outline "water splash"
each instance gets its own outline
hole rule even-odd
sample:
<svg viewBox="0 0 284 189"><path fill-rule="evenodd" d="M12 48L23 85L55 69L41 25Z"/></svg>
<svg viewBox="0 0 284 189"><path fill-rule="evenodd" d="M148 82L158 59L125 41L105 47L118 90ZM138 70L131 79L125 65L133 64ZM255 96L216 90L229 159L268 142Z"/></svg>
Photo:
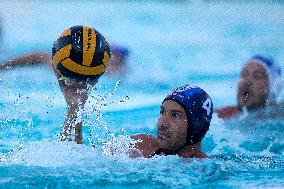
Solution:
<svg viewBox="0 0 284 189"><path fill-rule="evenodd" d="M116 137L112 134L110 134L110 138L108 141L104 142L102 147L100 150L101 153L107 156L113 156L128 157L129 150L133 148L135 143L137 142L136 140L132 139L128 136L124 135L120 135Z"/></svg>
<svg viewBox="0 0 284 189"><path fill-rule="evenodd" d="M89 94L89 97L87 102L85 105L84 109L80 109L79 113L83 118L83 120L84 126L88 126L89 134L88 141L93 147L98 146L102 146L110 143L116 141L118 142L114 134L110 132L110 131L106 123L102 119L102 110L107 107L118 104L123 103L130 98L126 95L123 99L117 100L113 100L113 98L117 91L120 85L120 80L118 80L115 85L114 89L110 92L106 94L100 95L94 95L94 91L97 89L94 86L88 85L87 90Z"/></svg>
<svg viewBox="0 0 284 189"><path fill-rule="evenodd" d="M6 155L1 157L0 162L0 166L6 164L10 165L11 164L24 164L30 166L53 167L59 167L71 165L76 164L80 164L83 159L94 158L99 154L95 150L88 147L84 145L79 145L74 142L64 142L45 140L38 142L29 142L20 148L18 148Z"/></svg>

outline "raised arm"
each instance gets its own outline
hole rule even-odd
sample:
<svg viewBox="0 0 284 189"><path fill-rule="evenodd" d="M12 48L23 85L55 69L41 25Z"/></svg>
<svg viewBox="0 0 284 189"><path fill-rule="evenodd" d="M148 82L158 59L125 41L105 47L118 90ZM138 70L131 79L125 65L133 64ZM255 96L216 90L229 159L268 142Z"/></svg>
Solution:
<svg viewBox="0 0 284 189"><path fill-rule="evenodd" d="M63 129L63 130L60 136L60 140L64 141L67 140L75 140L76 143L81 144L83 143L82 130L82 112L84 108L84 106L88 97L87 85L95 85L97 81L93 81L93 83L79 82L75 80L73 80L63 79L58 77L58 80L61 90L62 91L67 104L67 114L65 118Z"/></svg>

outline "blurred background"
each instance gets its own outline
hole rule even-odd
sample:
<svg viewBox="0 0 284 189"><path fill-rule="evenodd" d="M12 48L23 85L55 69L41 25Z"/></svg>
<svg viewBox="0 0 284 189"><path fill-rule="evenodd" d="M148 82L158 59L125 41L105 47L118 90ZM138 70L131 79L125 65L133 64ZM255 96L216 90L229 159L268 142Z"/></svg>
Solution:
<svg viewBox="0 0 284 189"><path fill-rule="evenodd" d="M241 68L252 55L259 54L273 57L284 70L284 1L255 1L209 1L195 1L185 0L173 1L159 0L153 1L119 0L111 1L71 0L51 1L27 0L23 1L9 0L0 0L1 35L0 40L0 62L31 52L43 52L50 53L53 43L64 29L77 25L89 25L95 28L112 44L122 45L130 51L125 72L115 76L103 75L100 79L94 95L105 95L108 99L104 102L95 102L96 107L102 110L101 120L105 123L96 123L94 118L89 118L84 131L86 138L90 135L89 128L93 131L93 140L99 143L110 137L100 133L126 134L127 135L144 132L155 134L160 105L166 94L177 86L187 84L197 85L205 89L212 98L215 108L236 103L236 84ZM55 162L41 156L50 156L40 150L47 149L52 151L58 148L70 153L75 163L80 162L75 154L59 144L41 142L45 140L56 140L66 112L66 105L53 72L45 64L32 67L21 67L0 72L0 157L19 147L28 147L12 160L37 166L66 165L61 159L62 154L52 157ZM230 186L237 186L240 179L245 187L248 182L256 187L264 183L268 186L272 182L265 171L269 169L271 175L277 176L273 186L280 186L283 181L283 121L269 122L257 121L245 122L241 121L229 122L227 127L214 113L210 130L205 139L204 148L209 155L224 154L251 154L248 158L233 157L234 161L214 160L185 168L179 164L181 178L176 186L187 187L192 183L200 183L205 178L206 183L215 182L220 186L224 186L223 178L228 179L233 174L238 178ZM116 172L121 172L122 180L128 178L128 169L135 168L134 172L142 179L150 179L149 183L162 182L166 187L171 184L170 176L166 175L167 171L155 172L162 167L168 168L167 162L158 160L151 164L154 168L146 173L138 166L148 166L147 161L140 164L132 163L125 165L121 162L111 162L117 165ZM93 166L91 176L84 166L89 165L88 159L84 159L82 172L91 177L97 177L99 182L105 179L102 173ZM90 159L100 165L101 160L108 171L113 169L102 157L98 160ZM114 183L120 182L111 173L105 178ZM277 160L260 158L255 161L254 156L272 156ZM28 155L37 150L40 154L40 158ZM13 175L13 166L8 167L6 173ZM53 175L65 175L57 170L53 170ZM29 148L28 142L39 142ZM283 91L280 95L280 101L284 98ZM248 174L252 181L246 181ZM76 174L77 168L72 172ZM259 181L260 176L264 182ZM106 103L106 107L100 105ZM21 173L25 173L24 168Z"/></svg>
<svg viewBox="0 0 284 189"><path fill-rule="evenodd" d="M125 115L119 111L130 111L136 109L142 109L140 113L141 128L155 128L155 124L159 106L166 94L172 89L180 85L187 84L198 85L206 90L213 99L215 108L225 105L236 103L236 82L243 64L254 54L261 54L273 57L283 68L284 36L284 3L279 1L158 1L78 1L0 1L1 32L0 60L4 61L26 53L39 52L51 53L53 43L64 29L76 25L91 25L103 34L110 44L122 45L129 50L129 54L125 73L111 77L105 74L98 83L96 94L106 95L115 89L116 82L121 82L114 95L107 102L118 102L126 97L130 98L123 103L115 104L102 109L103 112L111 112L118 111L120 115ZM22 117L25 121L29 115L37 116L55 121L54 128L63 122L66 106L54 75L46 66L19 68L1 72L1 98L2 110L1 117L7 119ZM146 118L142 115L147 113L143 108L154 108L154 114L150 113ZM132 123L132 115L120 119L126 119ZM116 117L110 116L106 120L116 119ZM121 126L113 126L115 130ZM146 120L152 120L149 124ZM282 92L280 98L284 97Z"/></svg>
<svg viewBox="0 0 284 189"><path fill-rule="evenodd" d="M50 52L53 43L63 30L74 25L89 25L94 27L106 37L109 42L125 46L131 51L129 63L129 69L123 78L116 78L127 84L126 90L131 89L142 95L154 94L160 96L164 96L166 91L184 83L197 84L206 89L214 99L215 107L235 102L235 82L242 66L249 57L255 54L263 54L273 57L283 65L284 32L283 15L284 4L279 1L151 1L44 1L4 1L0 1L1 31L1 53L0 60L5 60L11 57L35 51Z"/></svg>

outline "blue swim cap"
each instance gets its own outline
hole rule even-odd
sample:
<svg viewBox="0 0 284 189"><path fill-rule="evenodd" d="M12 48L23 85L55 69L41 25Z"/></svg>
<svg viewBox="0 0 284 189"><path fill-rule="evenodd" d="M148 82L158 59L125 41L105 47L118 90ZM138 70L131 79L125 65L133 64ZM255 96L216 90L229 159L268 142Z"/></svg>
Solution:
<svg viewBox="0 0 284 189"><path fill-rule="evenodd" d="M282 81L281 76L282 74L280 66L271 58L260 55L254 55L256 56L252 56L250 60L247 62L255 62L259 63L263 65L267 73L269 81L269 94L268 98L269 102L274 102L279 94L282 88Z"/></svg>
<svg viewBox="0 0 284 189"><path fill-rule="evenodd" d="M116 54L123 59L127 58L129 56L129 52L128 48L123 46L117 45L111 45L111 50L112 54Z"/></svg>
<svg viewBox="0 0 284 189"><path fill-rule="evenodd" d="M195 144L201 141L204 137L209 128L212 117L213 111L213 104L211 99L209 95L202 89L196 86L185 85L175 89L169 94L166 97L163 102L167 100L172 100L176 102L182 106L185 110L187 114L188 122L186 145L191 144Z"/></svg>

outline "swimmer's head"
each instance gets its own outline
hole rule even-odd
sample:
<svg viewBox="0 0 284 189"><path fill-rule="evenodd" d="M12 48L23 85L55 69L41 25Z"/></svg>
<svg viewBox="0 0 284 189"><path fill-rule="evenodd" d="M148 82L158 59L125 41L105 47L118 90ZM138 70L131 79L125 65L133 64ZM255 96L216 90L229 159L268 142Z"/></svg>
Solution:
<svg viewBox="0 0 284 189"><path fill-rule="evenodd" d="M111 51L114 56L117 56L121 59L127 59L129 55L129 51L127 47L122 46L118 45L113 45L109 48L111 48Z"/></svg>
<svg viewBox="0 0 284 189"><path fill-rule="evenodd" d="M110 50L111 48L112 55L109 61L109 65L106 72L109 75L119 75L125 71L125 67L127 62L127 60L129 56L129 52L128 48L123 46L117 45L111 45Z"/></svg>
<svg viewBox="0 0 284 189"><path fill-rule="evenodd" d="M282 87L281 80L281 70L278 64L270 58L258 55L251 57L242 69L240 79L238 83L238 105L241 107L246 107L249 109L260 107L266 105L267 103L271 103L276 102L279 93Z"/></svg>
<svg viewBox="0 0 284 189"><path fill-rule="evenodd" d="M184 146L201 142L209 128L211 119L212 119L213 107L212 101L208 94L202 89L196 86L192 87L188 85L184 85L175 89L169 94L165 98L161 107L161 114L158 123L158 140L159 146L163 149L172 150L176 150Z"/></svg>

